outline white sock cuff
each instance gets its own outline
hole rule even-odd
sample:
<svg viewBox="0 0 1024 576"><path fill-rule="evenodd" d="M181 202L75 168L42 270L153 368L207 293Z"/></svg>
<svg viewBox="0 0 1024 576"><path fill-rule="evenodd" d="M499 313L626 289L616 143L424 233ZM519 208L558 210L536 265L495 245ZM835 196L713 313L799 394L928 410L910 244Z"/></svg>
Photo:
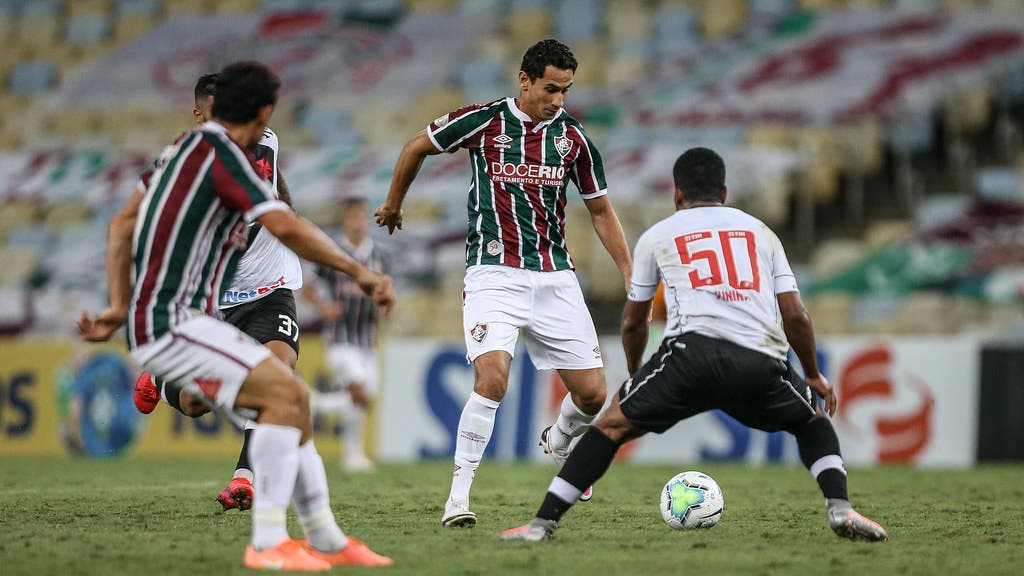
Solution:
<svg viewBox="0 0 1024 576"><path fill-rule="evenodd" d="M816 478L824 471L831 468L838 469L845 477L846 473L842 458L838 455L828 455L818 459L810 466L810 472L813 477Z"/></svg>
<svg viewBox="0 0 1024 576"><path fill-rule="evenodd" d="M252 517L254 522L284 526L286 523L286 508L277 508L279 507L256 509L255 506L252 510Z"/></svg>
<svg viewBox="0 0 1024 576"><path fill-rule="evenodd" d="M591 422L596 416L596 414L592 415L584 412L573 402L571 393L567 393L564 397L560 407L560 413L571 419L582 421Z"/></svg>
<svg viewBox="0 0 1024 576"><path fill-rule="evenodd" d="M559 476L553 477L553 479L547 491L553 494L562 500L570 504L575 503L583 493L583 491L575 487Z"/></svg>
<svg viewBox="0 0 1024 576"><path fill-rule="evenodd" d="M499 407L501 401L495 401L487 398L475 392L471 392L469 399L469 402L473 402L488 408L495 410Z"/></svg>

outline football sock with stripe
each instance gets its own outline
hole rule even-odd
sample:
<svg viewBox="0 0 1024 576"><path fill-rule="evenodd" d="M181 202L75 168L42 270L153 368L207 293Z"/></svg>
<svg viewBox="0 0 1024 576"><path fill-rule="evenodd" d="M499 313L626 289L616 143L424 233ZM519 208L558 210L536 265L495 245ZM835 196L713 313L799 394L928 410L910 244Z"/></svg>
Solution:
<svg viewBox="0 0 1024 576"><path fill-rule="evenodd" d="M495 413L500 403L472 392L461 415L456 438L453 479L449 499L468 501L470 491L475 473L493 432Z"/></svg>
<svg viewBox="0 0 1024 576"><path fill-rule="evenodd" d="M536 515L540 519L558 521L577 500L584 490L595 483L608 469L620 445L609 438L598 429L591 427L582 437L571 453L557 476L553 479L543 502Z"/></svg>
<svg viewBox="0 0 1024 576"><path fill-rule="evenodd" d="M309 440L298 448L298 468L292 500L299 522L302 527L307 539L313 547L320 551L329 552L337 551L347 545L347 538L337 524L330 507L329 490L323 462L315 447L313 440Z"/></svg>
<svg viewBox="0 0 1024 576"><path fill-rule="evenodd" d="M289 537L286 527L286 512L294 491L299 463L299 442L302 434L298 428L272 424L258 424L251 433L250 458L255 476L254 486L256 491L253 504L253 545L256 550L264 550L276 546Z"/></svg>
<svg viewBox="0 0 1024 576"><path fill-rule="evenodd" d="M236 465L236 470L233 478L244 478L252 482L254 477L252 471L252 466L249 459L249 451L251 440L252 432L257 423L251 421L247 421L243 433L243 442Z"/></svg>
<svg viewBox="0 0 1024 576"><path fill-rule="evenodd" d="M846 473L840 451L839 440L830 421L823 417L816 417L805 424L795 432L801 460L818 483L826 499L835 499L844 501L848 499Z"/></svg>

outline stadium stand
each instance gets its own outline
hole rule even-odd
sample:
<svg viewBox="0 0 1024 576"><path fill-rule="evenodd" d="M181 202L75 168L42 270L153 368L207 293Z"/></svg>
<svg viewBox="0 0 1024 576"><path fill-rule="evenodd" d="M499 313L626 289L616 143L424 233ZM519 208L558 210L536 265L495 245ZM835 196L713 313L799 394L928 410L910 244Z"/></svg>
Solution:
<svg viewBox="0 0 1024 576"><path fill-rule="evenodd" d="M683 147L698 144L716 146L729 160L731 200L778 228L801 272L809 305L823 333L949 332L974 327L1021 330L1024 254L1010 249L1024 228L1020 218L999 218L995 234L932 235L942 225L977 226L984 206L1024 205L1024 6L1008 0L510 0L506 2L475 0L175 0L10 0L0 3L0 33L9 40L0 55L0 166L6 175L0 245L4 295L38 303L22 318L7 305L0 320L6 330L36 331L63 324L48 319L72 299L102 300L102 277L87 267L102 267L103 224L131 187L137 167L187 125L191 80L229 60L250 57L266 60L282 74L286 88L273 123L284 144L284 165L301 211L326 224L336 223L336 199L349 193L382 199L397 150L406 137L445 111L511 94L516 61L526 44L555 34L572 45L581 63L569 106L601 144L615 202L630 241L670 210L668 164ZM465 170L460 158L433 158L410 198L408 232L392 240L406 305L396 333L452 337L458 326L431 321L440 311L455 316L459 302L446 300L460 282ZM569 241L585 288L603 330L613 330L622 291L615 274L586 225L569 225ZM981 270L962 261L988 257L997 249L1010 255ZM587 221L581 205L570 205L570 222ZM879 274L892 274L898 279L880 283ZM1011 243L992 243L999 233Z"/></svg>

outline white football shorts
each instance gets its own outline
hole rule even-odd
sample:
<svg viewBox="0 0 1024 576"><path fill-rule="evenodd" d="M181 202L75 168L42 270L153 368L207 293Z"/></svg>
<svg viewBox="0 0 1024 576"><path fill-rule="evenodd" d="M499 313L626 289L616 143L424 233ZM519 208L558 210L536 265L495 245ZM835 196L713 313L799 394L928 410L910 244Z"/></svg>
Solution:
<svg viewBox="0 0 1024 576"><path fill-rule="evenodd" d="M328 347L326 353L327 363L341 389L346 389L351 383L360 383L371 396L375 396L377 388L377 369L374 351L355 346L344 344L336 344Z"/></svg>
<svg viewBox="0 0 1024 576"><path fill-rule="evenodd" d="M250 372L254 367L272 355L271 351L232 325L209 316L197 314L180 323L156 340L132 351L131 356L144 370L168 383L181 383L187 392L204 397L212 405L230 412L236 412L234 406L239 390ZM242 411L244 416L251 417L248 411Z"/></svg>
<svg viewBox="0 0 1024 576"><path fill-rule="evenodd" d="M467 359L471 364L480 354L502 349L513 356L520 330L525 328L531 337L526 340L526 347L537 369L587 369L603 367L596 331L576 276L572 270L548 272L535 271L499 265L475 265L466 270L463 313L464 334L467 350Z"/></svg>

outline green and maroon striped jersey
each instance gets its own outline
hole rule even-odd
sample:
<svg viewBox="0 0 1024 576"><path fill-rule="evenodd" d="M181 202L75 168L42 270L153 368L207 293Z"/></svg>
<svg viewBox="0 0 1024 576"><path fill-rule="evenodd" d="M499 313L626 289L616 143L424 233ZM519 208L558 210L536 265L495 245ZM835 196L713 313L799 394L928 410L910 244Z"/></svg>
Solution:
<svg viewBox="0 0 1024 576"><path fill-rule="evenodd" d="M566 185L571 179L585 200L607 194L605 177L601 157L578 121L562 110L551 120L535 123L518 108L513 98L505 98L483 105L471 105L442 116L427 127L427 135L440 151L454 152L461 148L469 150L473 170L468 203L467 265L498 264L540 271L565 270L574 267L566 245L565 234Z"/></svg>
<svg viewBox="0 0 1024 576"><path fill-rule="evenodd" d="M184 134L161 154L141 205L133 236L133 289L128 318L128 344L133 349L152 342L189 316L198 312L212 314L217 310L220 296L229 285L244 244L243 220L249 222L274 209L288 209L254 170L254 159L229 139L224 126L209 122Z"/></svg>

